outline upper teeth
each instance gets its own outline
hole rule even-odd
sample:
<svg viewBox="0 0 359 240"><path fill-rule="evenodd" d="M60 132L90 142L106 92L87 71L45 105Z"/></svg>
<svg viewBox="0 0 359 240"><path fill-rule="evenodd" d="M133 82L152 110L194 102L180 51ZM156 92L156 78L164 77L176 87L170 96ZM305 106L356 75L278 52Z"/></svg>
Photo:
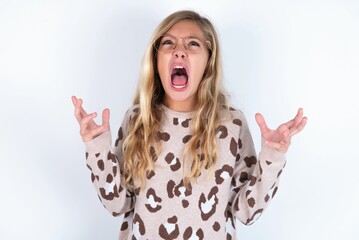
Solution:
<svg viewBox="0 0 359 240"><path fill-rule="evenodd" d="M173 68L178 69L183 69L183 67L181 66L176 66Z"/></svg>

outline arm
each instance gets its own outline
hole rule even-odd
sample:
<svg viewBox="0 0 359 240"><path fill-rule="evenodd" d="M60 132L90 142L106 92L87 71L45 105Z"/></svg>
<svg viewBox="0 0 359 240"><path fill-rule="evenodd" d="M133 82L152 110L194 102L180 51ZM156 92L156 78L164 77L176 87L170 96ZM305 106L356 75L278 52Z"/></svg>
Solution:
<svg viewBox="0 0 359 240"><path fill-rule="evenodd" d="M132 210L134 202L134 195L129 191L127 189L121 180L121 168L119 160L122 160L122 145L123 137L119 138L116 145L112 148L111 137L111 131L106 131L106 132L97 137L89 142L85 142L86 150L86 157L87 165L91 172L91 179L94 185L100 200L104 206L113 216L117 216L123 214ZM118 132L122 132L122 126Z"/></svg>
<svg viewBox="0 0 359 240"><path fill-rule="evenodd" d="M280 173L285 164L285 154L262 145L262 149L257 158L252 138L246 121L242 121L242 125L240 131L239 138L242 143L242 146L239 152L239 157L235 165L233 178L235 197L233 202L232 211L237 218L244 224L249 225L253 223L263 212L276 192Z"/></svg>
<svg viewBox="0 0 359 240"><path fill-rule="evenodd" d="M122 159L122 146L124 138L123 129L126 128L127 122L127 114L118 133L118 138L114 147L112 147L111 137L111 133L109 125L109 109L104 109L102 116L102 125L97 125L93 120L96 116L96 114L87 114L82 107L82 100L74 97L72 98L75 108L75 115L80 125L80 133L85 144L86 148L86 157L87 165L91 172L91 179L94 185L100 200L104 206L112 215L116 216L132 210L134 201L134 196L121 182L120 162Z"/></svg>
<svg viewBox="0 0 359 240"><path fill-rule="evenodd" d="M276 193L278 189L279 178L285 165L285 154L290 144L291 137L302 130L306 123L307 119L302 117L303 111L300 109L294 119L286 123L281 125L275 130L270 130L267 126L262 115L257 114L256 119L262 134L262 149L258 156L257 161L251 135L245 120L240 132L240 138L243 142L243 146L239 153L240 157L235 166L234 179L234 191L237 193L233 205L233 211L238 219L243 223L248 225L253 223L262 213Z"/></svg>

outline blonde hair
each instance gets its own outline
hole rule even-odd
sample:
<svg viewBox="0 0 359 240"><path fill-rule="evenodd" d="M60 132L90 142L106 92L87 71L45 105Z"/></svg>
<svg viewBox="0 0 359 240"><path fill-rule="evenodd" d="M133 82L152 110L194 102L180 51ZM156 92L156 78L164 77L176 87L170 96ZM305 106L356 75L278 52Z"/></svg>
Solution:
<svg viewBox="0 0 359 240"><path fill-rule="evenodd" d="M162 112L161 105L165 94L157 70L157 53L155 47L159 45L160 36L166 33L172 26L181 21L186 20L190 20L196 22L203 33L203 37L211 44L208 44L209 58L205 70L203 80L200 82L197 93L197 102L192 120L192 136L186 145L183 155L183 164L188 160L192 161L191 169L184 179L185 185L200 175L203 169L212 169L217 162L218 155L217 148L216 135L220 117L220 112L224 109L228 109L228 105L226 95L222 87L222 70L218 36L211 22L206 18L193 11L185 10L173 13L163 20L156 29L152 37L148 48L144 56L138 85L133 104L139 104L139 109L135 115L130 119L128 133L123 145L124 153L124 179L127 187L131 188L144 186L146 181L146 177L154 168L154 161L161 151L161 147L159 143L160 124Z"/></svg>

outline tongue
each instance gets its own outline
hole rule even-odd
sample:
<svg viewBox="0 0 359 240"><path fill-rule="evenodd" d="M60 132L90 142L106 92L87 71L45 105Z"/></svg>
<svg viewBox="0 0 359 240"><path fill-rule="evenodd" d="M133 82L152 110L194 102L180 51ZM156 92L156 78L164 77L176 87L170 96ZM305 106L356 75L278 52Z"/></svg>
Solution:
<svg viewBox="0 0 359 240"><path fill-rule="evenodd" d="M172 84L177 86L184 85L187 83L187 77L183 75L180 76L176 75L172 77Z"/></svg>

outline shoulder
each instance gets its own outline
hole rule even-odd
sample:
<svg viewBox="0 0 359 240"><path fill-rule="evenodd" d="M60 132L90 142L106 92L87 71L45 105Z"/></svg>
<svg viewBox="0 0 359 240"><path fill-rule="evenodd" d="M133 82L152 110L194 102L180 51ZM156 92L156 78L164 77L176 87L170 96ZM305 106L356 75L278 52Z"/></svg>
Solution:
<svg viewBox="0 0 359 240"><path fill-rule="evenodd" d="M220 120L219 124L219 128L223 128L227 129L228 133L229 133L233 136L237 136L242 132L248 130L248 124L244 112L238 109L231 107L228 109L223 109L221 112Z"/></svg>
<svg viewBox="0 0 359 240"><path fill-rule="evenodd" d="M129 108L128 109L126 113L126 114L131 113L133 114L139 112L140 107L139 104L134 104L136 105L133 105Z"/></svg>
<svg viewBox="0 0 359 240"><path fill-rule="evenodd" d="M134 104L136 105L133 105L126 111L124 119L128 119L128 120L132 118L134 116L138 114L139 112L140 107L139 104Z"/></svg>
<svg viewBox="0 0 359 240"><path fill-rule="evenodd" d="M225 123L232 122L240 126L245 122L246 122L246 118L244 112L238 109L231 107L227 108L229 109L223 109L220 114L220 122Z"/></svg>
<svg viewBox="0 0 359 240"><path fill-rule="evenodd" d="M123 118L121 126L126 132L128 128L128 127L133 121L138 114L139 110L139 105L134 105L130 107L129 107L126 112Z"/></svg>

